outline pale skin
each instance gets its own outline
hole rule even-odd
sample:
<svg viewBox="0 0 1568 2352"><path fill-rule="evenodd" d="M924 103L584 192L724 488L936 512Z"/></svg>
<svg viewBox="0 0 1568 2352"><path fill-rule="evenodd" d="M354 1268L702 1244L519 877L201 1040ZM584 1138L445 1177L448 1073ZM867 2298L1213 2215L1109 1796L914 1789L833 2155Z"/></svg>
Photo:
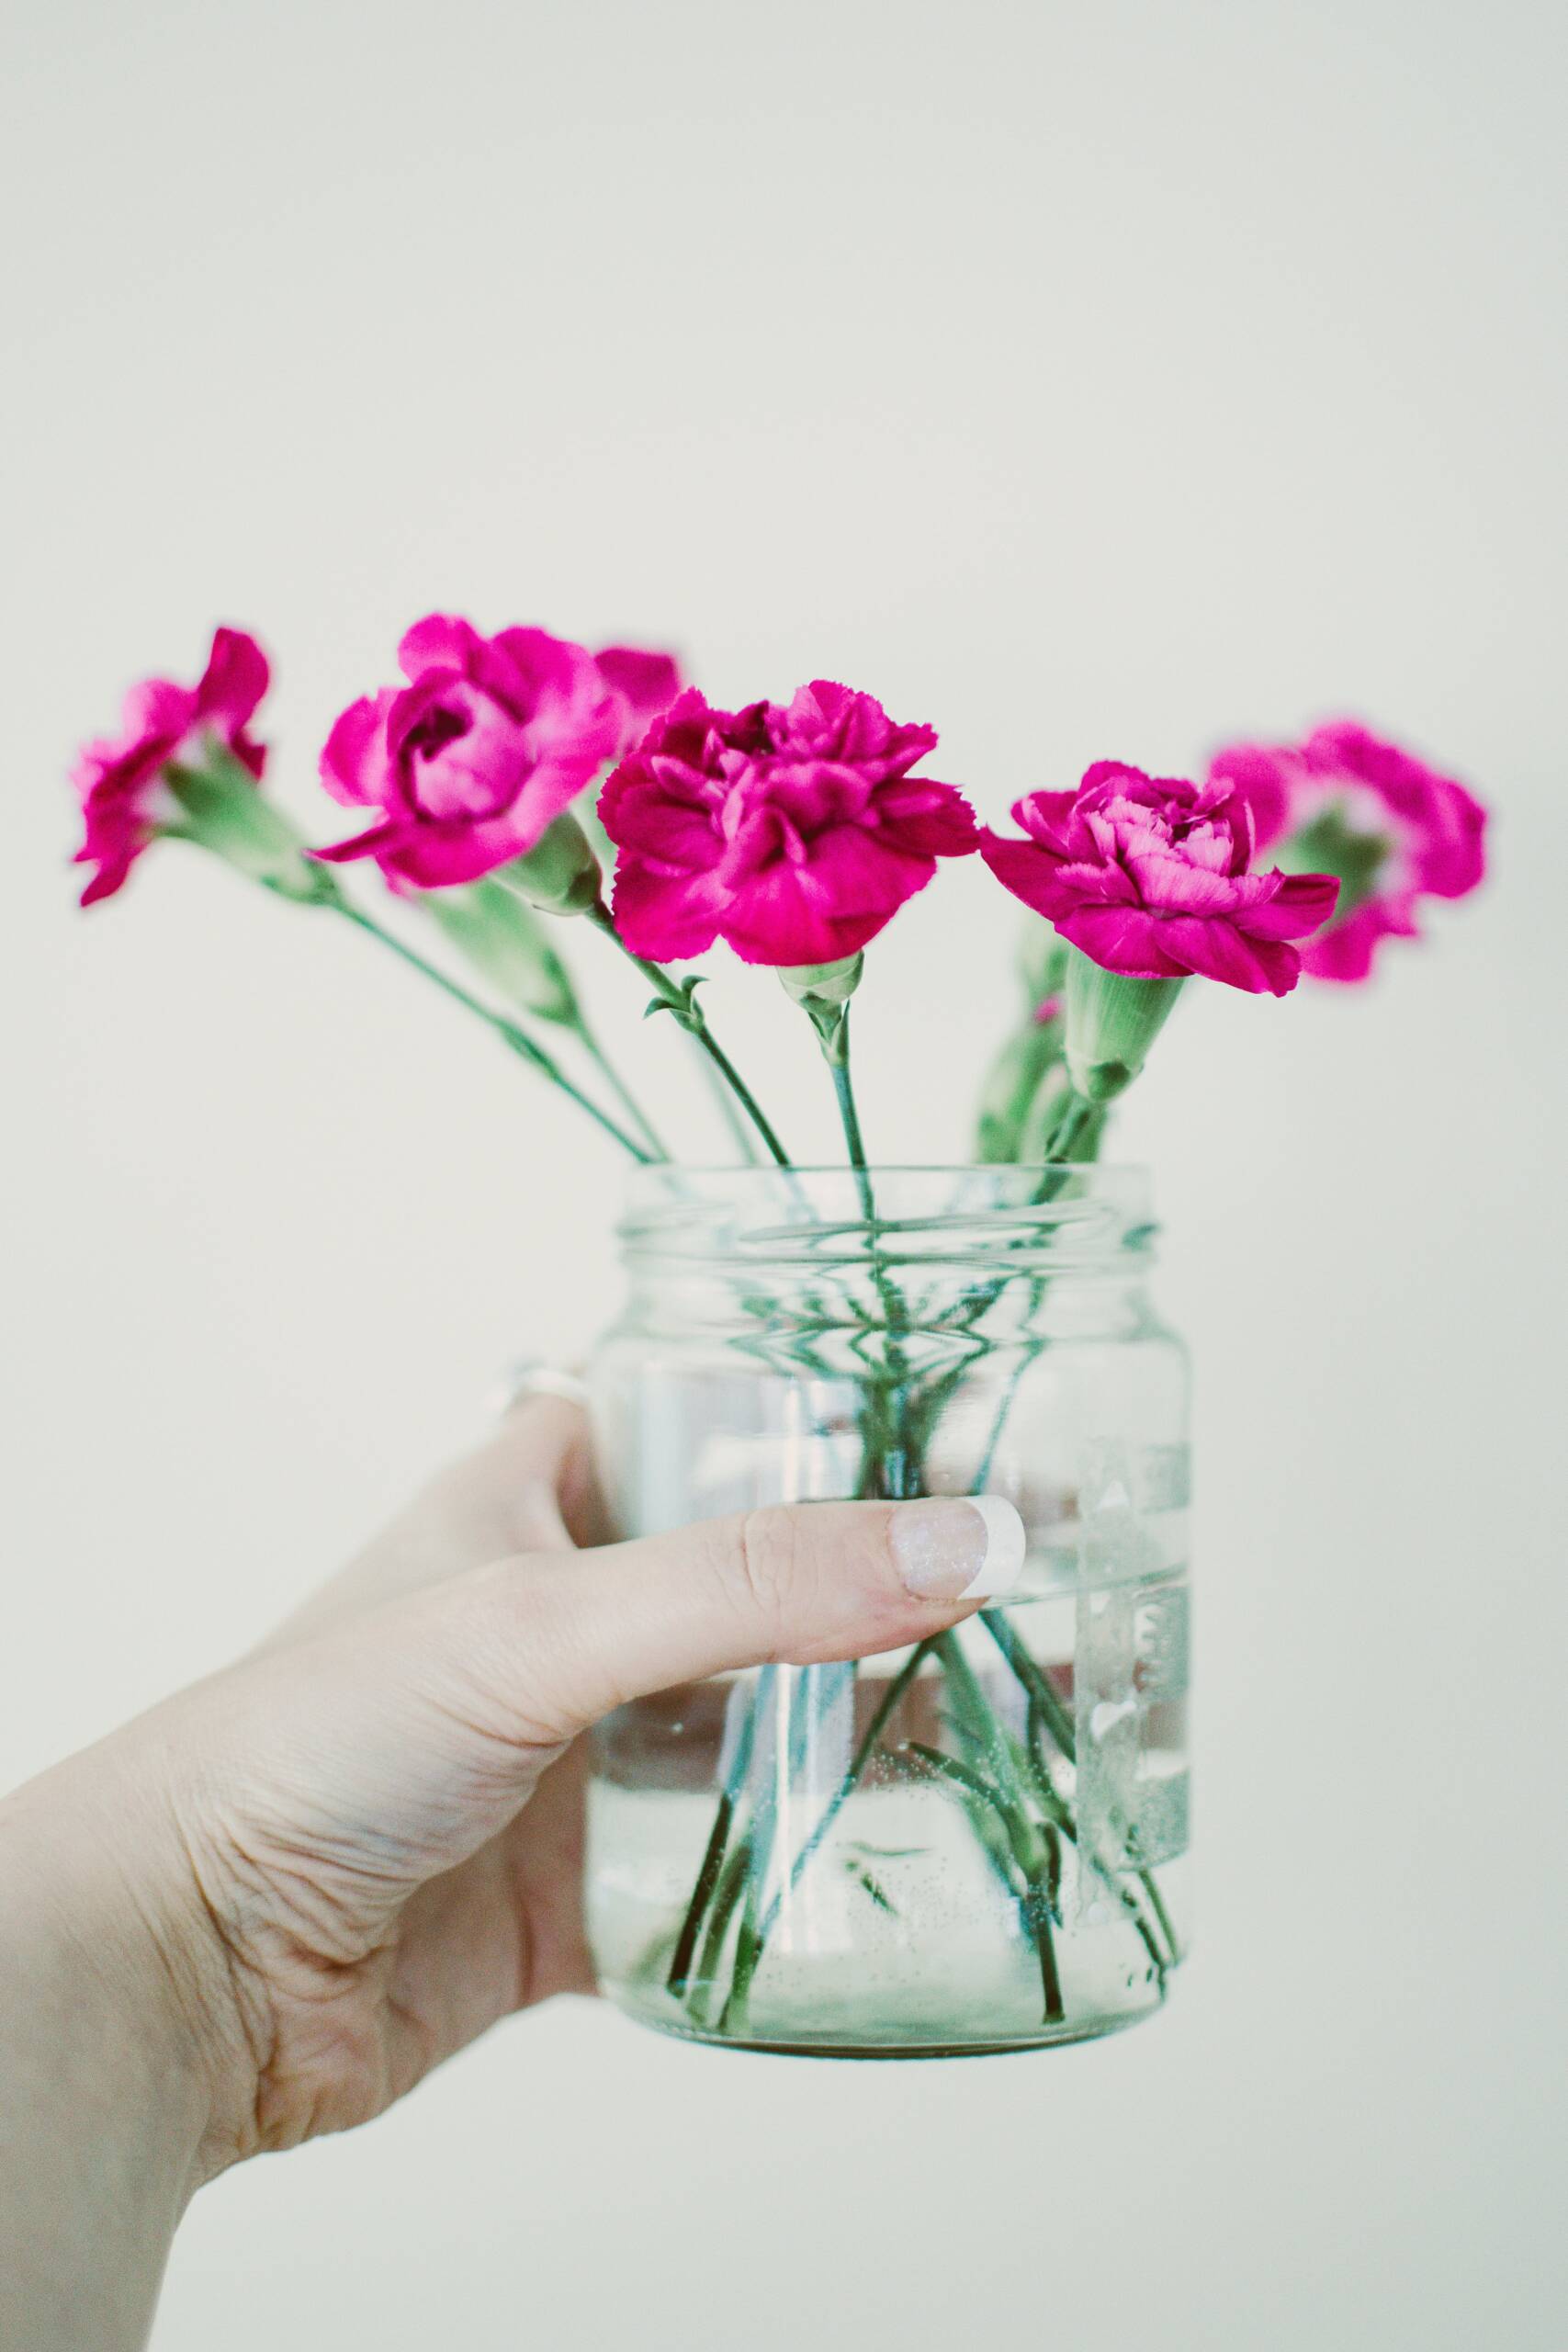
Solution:
<svg viewBox="0 0 1568 2352"><path fill-rule="evenodd" d="M985 1524L962 1500L767 1510L639 1543L604 1544L582 1418L572 1405L541 1396L515 1409L489 1443L446 1472L266 1644L0 1802L0 2342L11 2352L123 2352L144 2344L173 2232L196 2188L239 2160L370 2120L444 2060L513 2011L594 1984L580 1907L583 1731L618 1702L730 1667L863 1656L920 1640L980 1605L958 1600L986 1555Z"/></svg>

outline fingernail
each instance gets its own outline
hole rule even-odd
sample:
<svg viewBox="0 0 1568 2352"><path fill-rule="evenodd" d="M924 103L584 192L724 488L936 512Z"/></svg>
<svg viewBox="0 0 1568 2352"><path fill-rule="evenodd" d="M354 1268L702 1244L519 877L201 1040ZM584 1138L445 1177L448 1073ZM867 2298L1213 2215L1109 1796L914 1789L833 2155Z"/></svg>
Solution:
<svg viewBox="0 0 1568 2352"><path fill-rule="evenodd" d="M1018 1580L1027 1549L1023 1523L1013 1504L1002 1496L922 1499L898 1508L892 1520L891 1545L905 1589L919 1599L943 1601L992 1596L1010 1589Z"/></svg>

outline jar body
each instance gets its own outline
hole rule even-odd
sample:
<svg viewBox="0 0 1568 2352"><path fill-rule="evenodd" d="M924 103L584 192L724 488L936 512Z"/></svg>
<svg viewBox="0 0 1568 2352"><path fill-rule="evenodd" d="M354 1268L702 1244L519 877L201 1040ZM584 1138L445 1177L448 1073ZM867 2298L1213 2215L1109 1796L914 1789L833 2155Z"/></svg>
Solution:
<svg viewBox="0 0 1568 2352"><path fill-rule="evenodd" d="M853 1663L756 1668L634 1702L596 1731L589 1804L586 1917L604 1989L633 2016L661 2030L734 2046L846 2056L956 2054L1043 2046L1110 2031L1159 2007L1186 1943L1187 1376L1181 1348L1153 1318L1144 1287L1148 1228L1133 1180L1109 1170L1043 1171L872 1171L869 1192L846 1202L841 1171L644 1177L659 1205L629 1222L630 1305L600 1348L589 1375L601 1478L618 1531L631 1536L776 1502L987 1491L1016 1502L1029 1535L1024 1576L1012 1592L934 1642Z"/></svg>

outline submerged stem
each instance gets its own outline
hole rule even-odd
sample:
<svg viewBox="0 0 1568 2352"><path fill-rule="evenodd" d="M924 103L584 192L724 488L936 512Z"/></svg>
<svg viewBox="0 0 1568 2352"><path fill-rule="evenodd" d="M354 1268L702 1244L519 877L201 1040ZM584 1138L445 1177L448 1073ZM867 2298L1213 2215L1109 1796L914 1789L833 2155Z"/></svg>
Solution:
<svg viewBox="0 0 1568 2352"><path fill-rule="evenodd" d="M841 1781L793 1860L784 1887L775 1895L760 1927L760 1940L764 1943L774 1924L786 1894L792 1893L874 1756L888 1722L934 1646L934 1636L918 1644L889 1682L875 1708Z"/></svg>

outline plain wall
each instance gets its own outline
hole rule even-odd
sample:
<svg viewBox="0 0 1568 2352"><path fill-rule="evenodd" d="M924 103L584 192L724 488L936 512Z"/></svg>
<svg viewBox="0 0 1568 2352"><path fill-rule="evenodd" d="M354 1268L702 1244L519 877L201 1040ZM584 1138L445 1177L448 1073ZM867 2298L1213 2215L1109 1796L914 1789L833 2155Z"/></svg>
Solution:
<svg viewBox="0 0 1568 2352"><path fill-rule="evenodd" d="M215 618L255 627L276 656L276 787L325 836L313 757L336 709L387 677L400 629L429 608L677 645L721 702L840 675L942 730L934 761L989 813L1107 753L1180 773L1225 736L1354 710L1437 754L1495 804L1494 880L1356 992L1303 989L1282 1005L1194 990L1124 1117L1118 1154L1152 1159L1168 1233L1160 1294L1199 1362L1200 1949L1167 2014L1145 2030L1043 2058L842 2069L686 2051L581 2003L514 2021L367 2132L251 2166L202 2194L175 2248L158 2347L639 2346L650 2352L1076 2344L1114 2352L1529 2352L1563 2343L1562 1555L1563 808L1564 17L1542 0L1080 1L671 0L671 5L17 0L7 35L6 496L6 1437L0 1785L25 1775L257 1635L477 1422L494 1370L517 1351L570 1356L612 1307L615 1163L562 1106L360 944L169 849L91 920L73 911L67 755L145 671L194 674ZM877 949L859 1018L865 1117L883 1159L962 1157L977 1074L1007 1008L1012 926L978 867L945 876ZM804 1029L770 983L723 967L709 994L806 1148L831 1148L830 1107ZM671 1030L591 951L581 959L606 1025L694 1138L704 1113Z"/></svg>

